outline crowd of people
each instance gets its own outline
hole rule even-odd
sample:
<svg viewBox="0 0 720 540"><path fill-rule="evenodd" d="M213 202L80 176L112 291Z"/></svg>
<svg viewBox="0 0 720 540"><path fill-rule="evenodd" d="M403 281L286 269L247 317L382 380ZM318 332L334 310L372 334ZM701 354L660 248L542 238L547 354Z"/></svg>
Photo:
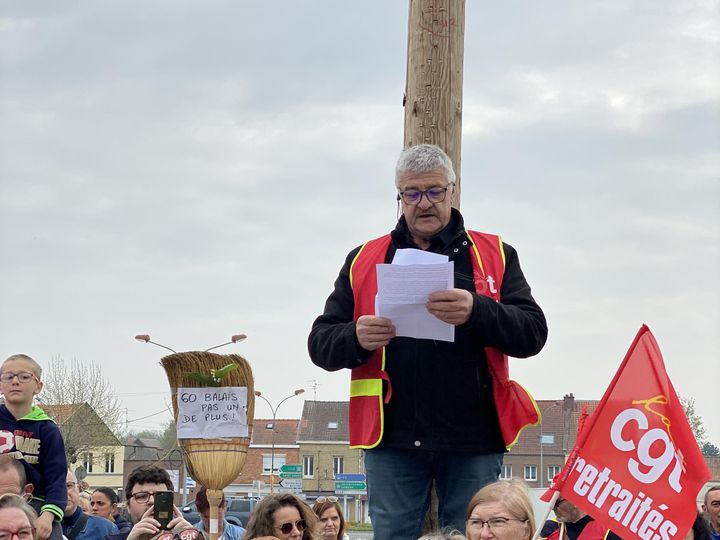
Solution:
<svg viewBox="0 0 720 540"><path fill-rule="evenodd" d="M451 159L437 145L421 144L402 151L394 170L398 219L393 231L350 250L321 315L314 322L307 342L313 363L328 371L350 370L349 438L351 447L364 449L370 510L375 540L415 540L420 536L433 485L437 494L440 531L422 538L530 540L537 526L526 486L517 481L498 481L505 450L524 427L539 422L536 406L524 388L509 379L508 358L535 356L543 347L549 335L546 320L522 271L516 250L497 235L466 229L463 216L451 205L457 182ZM113 489L82 490L67 463L60 430L33 400L43 387L41 365L24 353L8 357L0 368L0 389L5 401L0 407L0 495L0 540L158 540L195 540L208 532L210 508L205 490L197 493L198 523L189 523L177 508L164 529L153 513L156 492L175 490L166 470L151 466L133 470L125 484L125 509ZM217 531L223 540L346 540L346 523L340 506L334 497L319 497L312 507L293 494L271 494L259 501L245 530L225 520L225 500L220 503ZM393 319L376 314L377 266L390 263L410 248L450 263L452 287L428 293L426 302L411 314L414 321L428 316L436 326L428 335L415 336L415 328L397 327ZM554 504L555 520L543 524L542 536L554 540L594 540L614 535L562 497ZM689 533L695 540L720 539L720 487L705 493L703 508L711 527L699 516Z"/></svg>

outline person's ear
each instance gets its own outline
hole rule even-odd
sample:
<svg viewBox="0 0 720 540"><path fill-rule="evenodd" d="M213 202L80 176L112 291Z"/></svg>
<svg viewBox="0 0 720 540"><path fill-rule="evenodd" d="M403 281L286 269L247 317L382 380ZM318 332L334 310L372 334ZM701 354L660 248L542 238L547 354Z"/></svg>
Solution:
<svg viewBox="0 0 720 540"><path fill-rule="evenodd" d="M37 395L42 391L44 384L42 381L37 381L36 385L36 389L34 390L34 394Z"/></svg>

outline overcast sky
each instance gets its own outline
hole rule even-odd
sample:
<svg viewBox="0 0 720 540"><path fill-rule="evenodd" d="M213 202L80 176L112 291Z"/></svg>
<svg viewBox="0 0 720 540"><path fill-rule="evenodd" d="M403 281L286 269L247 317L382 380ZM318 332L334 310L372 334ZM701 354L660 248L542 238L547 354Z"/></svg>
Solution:
<svg viewBox="0 0 720 540"><path fill-rule="evenodd" d="M345 400L349 373L326 373L311 364L305 347L309 327L322 308L348 250L391 229L396 218L393 166L402 145L408 5L406 0L333 1L0 1L0 357L23 351L46 363L52 356L100 363L133 420L164 410L169 400L169 385L158 362L163 350L132 340L140 332L177 350L205 349L243 331L249 340L223 350L244 355L253 366L257 387L275 404L301 386L307 393L282 405L279 417L299 417L303 399ZM524 272L547 316L551 338L537 358L511 361L511 374L540 399L559 399L570 391L579 399L600 399L642 322L653 330L678 393L693 398L712 440L720 446L720 270L720 17L716 0L471 2L466 13L461 209L470 227L500 234L518 250ZM131 429L154 427L171 417L167 411L130 424ZM267 404L258 402L257 417L269 417Z"/></svg>

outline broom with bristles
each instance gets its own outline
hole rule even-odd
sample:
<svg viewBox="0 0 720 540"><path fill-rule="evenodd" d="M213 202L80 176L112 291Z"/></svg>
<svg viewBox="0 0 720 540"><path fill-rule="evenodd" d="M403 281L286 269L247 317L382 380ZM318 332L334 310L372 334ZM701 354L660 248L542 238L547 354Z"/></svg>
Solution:
<svg viewBox="0 0 720 540"><path fill-rule="evenodd" d="M174 353L161 359L161 364L165 369L171 389L173 410L176 422L178 418L178 388L206 388L218 391L223 387L246 387L247 399L245 407L247 426L247 436L215 438L186 438L178 439L185 463L192 477L207 489L207 495L210 506L210 540L218 540L218 510L222 502L224 488L230 484L240 473L245 463L252 430L252 421L254 417L254 380L250 366L244 358L238 355L220 355L206 351L184 352L178 353ZM141 341L151 342L148 335L135 336ZM232 343L245 339L244 335L233 336Z"/></svg>

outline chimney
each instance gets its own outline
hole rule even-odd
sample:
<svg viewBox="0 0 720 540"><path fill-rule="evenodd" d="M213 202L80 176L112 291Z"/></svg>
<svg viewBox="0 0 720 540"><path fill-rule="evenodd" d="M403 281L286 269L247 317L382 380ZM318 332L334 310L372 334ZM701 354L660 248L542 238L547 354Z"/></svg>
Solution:
<svg viewBox="0 0 720 540"><path fill-rule="evenodd" d="M565 458L567 458L569 451L570 429L573 424L572 421L572 415L574 411L574 403L575 399L572 393L565 395L563 399L563 438L562 447Z"/></svg>

